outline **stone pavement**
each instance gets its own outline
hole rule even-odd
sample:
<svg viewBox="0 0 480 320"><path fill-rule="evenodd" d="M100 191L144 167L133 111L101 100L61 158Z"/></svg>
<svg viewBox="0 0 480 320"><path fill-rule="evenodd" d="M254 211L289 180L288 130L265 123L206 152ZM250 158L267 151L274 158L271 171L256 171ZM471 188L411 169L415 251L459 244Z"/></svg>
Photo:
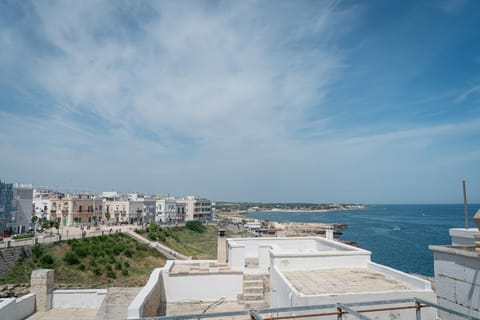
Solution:
<svg viewBox="0 0 480 320"><path fill-rule="evenodd" d="M26 320L67 320L65 319L72 320L96 320L97 309L78 308L73 308L69 309L51 309L46 312L38 312L27 318Z"/></svg>
<svg viewBox="0 0 480 320"><path fill-rule="evenodd" d="M336 268L338 269L311 270L284 272L286 277L299 292L308 295L324 294L345 293L372 292L399 290L411 290L411 288L404 283L398 281L387 277L380 273L368 270L367 268Z"/></svg>
<svg viewBox="0 0 480 320"><path fill-rule="evenodd" d="M128 310L128 306L142 288L140 287L134 287L130 288L124 287L109 287L108 291L104 301L98 312L96 320L120 320L127 319Z"/></svg>

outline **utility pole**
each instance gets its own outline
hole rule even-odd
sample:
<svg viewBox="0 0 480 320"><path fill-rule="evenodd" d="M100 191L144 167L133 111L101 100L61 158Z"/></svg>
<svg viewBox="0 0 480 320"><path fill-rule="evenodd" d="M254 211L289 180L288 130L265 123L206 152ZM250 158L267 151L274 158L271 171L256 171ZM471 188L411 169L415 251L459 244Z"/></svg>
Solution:
<svg viewBox="0 0 480 320"><path fill-rule="evenodd" d="M465 180L462 181L463 189L464 204L465 220L465 228L467 229L469 228L468 213L467 200L466 191L466 187Z"/></svg>

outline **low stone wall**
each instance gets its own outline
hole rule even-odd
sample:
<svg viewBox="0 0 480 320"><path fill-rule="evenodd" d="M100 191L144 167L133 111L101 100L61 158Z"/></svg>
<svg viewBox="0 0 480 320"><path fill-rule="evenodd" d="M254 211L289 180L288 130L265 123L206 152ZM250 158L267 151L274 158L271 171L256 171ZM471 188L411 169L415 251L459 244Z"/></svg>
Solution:
<svg viewBox="0 0 480 320"><path fill-rule="evenodd" d="M32 253L31 248L32 250L32 245L28 246L20 246L0 249L0 276L2 276L11 270L16 264L20 260L31 255Z"/></svg>

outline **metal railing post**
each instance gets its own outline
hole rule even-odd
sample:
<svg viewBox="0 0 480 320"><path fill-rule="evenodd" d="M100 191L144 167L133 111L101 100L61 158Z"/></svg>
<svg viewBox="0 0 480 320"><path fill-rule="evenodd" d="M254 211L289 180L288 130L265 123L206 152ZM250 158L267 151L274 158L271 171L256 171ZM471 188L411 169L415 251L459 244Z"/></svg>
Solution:
<svg viewBox="0 0 480 320"><path fill-rule="evenodd" d="M421 306L420 302L416 301L415 300L416 310L416 320L421 320Z"/></svg>

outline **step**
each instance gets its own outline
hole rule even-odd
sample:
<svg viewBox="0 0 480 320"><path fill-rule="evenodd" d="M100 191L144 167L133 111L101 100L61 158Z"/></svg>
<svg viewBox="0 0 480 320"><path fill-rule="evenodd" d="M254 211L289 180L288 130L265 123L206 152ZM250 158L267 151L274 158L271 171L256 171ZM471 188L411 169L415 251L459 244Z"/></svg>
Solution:
<svg viewBox="0 0 480 320"><path fill-rule="evenodd" d="M267 303L263 300L259 300L255 301L251 301L247 303L244 304L246 308L252 310L252 309L256 310L258 309L267 308L269 307L268 303Z"/></svg>
<svg viewBox="0 0 480 320"><path fill-rule="evenodd" d="M244 272L243 277L244 282L246 280L262 280L262 276L264 275L260 274L245 274Z"/></svg>
<svg viewBox="0 0 480 320"><path fill-rule="evenodd" d="M263 289L263 281L261 280L243 280L243 287L245 288L258 287L262 287Z"/></svg>
<svg viewBox="0 0 480 320"><path fill-rule="evenodd" d="M243 292L245 294L262 294L263 296L263 290L264 290L263 286L258 286L260 287L244 287Z"/></svg>
<svg viewBox="0 0 480 320"><path fill-rule="evenodd" d="M243 294L243 301L247 302L254 301L258 301L263 300L263 294Z"/></svg>

